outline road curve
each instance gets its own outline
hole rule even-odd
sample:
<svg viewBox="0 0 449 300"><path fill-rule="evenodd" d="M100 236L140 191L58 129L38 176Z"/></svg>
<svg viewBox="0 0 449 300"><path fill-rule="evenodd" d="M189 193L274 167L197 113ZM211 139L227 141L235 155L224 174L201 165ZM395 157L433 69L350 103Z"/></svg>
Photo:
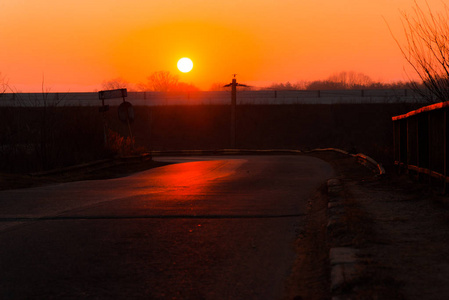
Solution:
<svg viewBox="0 0 449 300"><path fill-rule="evenodd" d="M305 156L246 156L248 157L158 158L178 163L117 179L76 182L29 189L0 191L0 298L15 299L83 298L199 299L274 299L282 297L290 270L295 259L294 242L306 211L307 202L327 179L334 175L332 168L322 160Z"/></svg>

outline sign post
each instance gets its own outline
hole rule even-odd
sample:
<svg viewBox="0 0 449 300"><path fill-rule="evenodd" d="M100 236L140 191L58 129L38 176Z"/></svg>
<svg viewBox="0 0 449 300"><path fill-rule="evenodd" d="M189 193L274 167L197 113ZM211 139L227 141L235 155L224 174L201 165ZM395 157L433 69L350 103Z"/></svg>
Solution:
<svg viewBox="0 0 449 300"><path fill-rule="evenodd" d="M107 128L106 119L104 113L109 110L109 105L105 105L104 99L122 98L123 101L118 108L118 116L121 121L127 123L130 138L133 139L133 137L130 124L134 121L134 110L131 104L124 99L127 97L127 88L121 89L107 90L99 91L99 99L102 100L102 105L98 110L103 113L104 129L104 137L105 145L107 145Z"/></svg>

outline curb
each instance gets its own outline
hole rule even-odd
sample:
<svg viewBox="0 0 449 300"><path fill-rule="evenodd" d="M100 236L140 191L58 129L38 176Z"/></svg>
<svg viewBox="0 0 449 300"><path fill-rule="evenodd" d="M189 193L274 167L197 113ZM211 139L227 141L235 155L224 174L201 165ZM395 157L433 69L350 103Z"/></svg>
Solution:
<svg viewBox="0 0 449 300"><path fill-rule="evenodd" d="M360 153L356 154L352 154L346 151L336 148L319 148L309 151L305 152L305 153L312 152L331 151L340 153L351 156L357 159L358 162L371 169L379 175L383 175L387 174L383 166L370 157L364 154Z"/></svg>
<svg viewBox="0 0 449 300"><path fill-rule="evenodd" d="M350 213L350 209L346 203L345 185L340 179L334 178L327 181L328 205L327 241L329 246L330 282L330 291L332 300L353 299L353 294L363 281L366 274L366 259L361 254L359 248L351 247L351 243L340 242L346 237L351 235L344 220ZM385 175L385 169L373 159L363 154L358 154L354 155L340 151L339 152L350 155L356 158L359 163L375 171L378 175ZM330 151L335 149L326 149Z"/></svg>
<svg viewBox="0 0 449 300"><path fill-rule="evenodd" d="M360 153L359 154L353 155L352 156L356 157L359 162L368 167L368 168L373 167L376 172L378 172L378 175L385 175L386 173L386 172L383 166L370 157Z"/></svg>
<svg viewBox="0 0 449 300"><path fill-rule="evenodd" d="M345 245L340 245L338 241L338 237L349 233L345 232L345 224L343 217L347 212L347 208L345 205L345 188L343 183L340 179L334 178L327 181L327 191L329 199L328 206L327 241L330 246L329 254L330 274L330 291L332 296L332 300L347 299L351 298L349 295L355 288L358 282L362 281L365 264L363 260L359 255L359 249ZM377 171L378 175L384 175L385 171L383 167L370 157L362 154L350 155L357 158L357 161L368 167L373 167ZM345 154L349 154L337 149L326 149L321 151L336 151Z"/></svg>
<svg viewBox="0 0 449 300"><path fill-rule="evenodd" d="M363 270L363 264L361 260L358 256L359 250L355 248L341 245L332 241L332 237L338 234L344 234L344 222L342 219L346 212L344 201L344 184L338 179L334 178L327 181L327 189L329 197L328 210L327 237L330 248L329 253L330 275L330 290L333 300L344 299L346 292L361 278L361 274Z"/></svg>

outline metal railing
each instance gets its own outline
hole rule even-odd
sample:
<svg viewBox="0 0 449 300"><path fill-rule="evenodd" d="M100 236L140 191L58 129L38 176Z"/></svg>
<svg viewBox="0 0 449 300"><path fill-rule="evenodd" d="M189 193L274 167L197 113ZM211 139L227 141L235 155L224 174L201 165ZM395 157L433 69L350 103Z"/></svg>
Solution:
<svg viewBox="0 0 449 300"><path fill-rule="evenodd" d="M449 169L448 154L449 150L448 145L448 117L449 101L424 107L410 112L406 114L393 117L394 135L394 159L396 165L410 173L415 174L419 177L423 174L428 175L429 180L433 177L444 183L444 192L448 193L449 181L448 173Z"/></svg>
<svg viewBox="0 0 449 300"><path fill-rule="evenodd" d="M380 103L423 102L422 97L414 91L409 89L366 89L362 90L283 90L237 91L237 104L250 105L279 104L337 104L346 103L351 104ZM127 100L135 106L185 105L226 105L231 103L231 91L205 91L183 92L128 92ZM15 106L36 107L43 106L45 102L47 105L70 106L98 106L99 101L97 92L75 93L0 93L0 107L5 106ZM107 101L112 106L117 106L121 104L121 99Z"/></svg>

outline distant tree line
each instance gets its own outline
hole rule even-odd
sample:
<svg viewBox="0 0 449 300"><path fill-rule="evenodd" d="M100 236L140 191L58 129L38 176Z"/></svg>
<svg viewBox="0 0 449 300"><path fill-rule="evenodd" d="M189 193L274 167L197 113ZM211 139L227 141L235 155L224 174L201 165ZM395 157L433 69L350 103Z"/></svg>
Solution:
<svg viewBox="0 0 449 300"><path fill-rule="evenodd" d="M335 90L358 89L396 89L409 88L409 83L405 82L395 82L391 83L377 82L373 80L368 76L364 74L351 71L342 71L344 72L335 73L324 80L308 81L300 81L296 83L292 83L288 82L284 83L276 83L269 86L268 89L281 90Z"/></svg>
<svg viewBox="0 0 449 300"><path fill-rule="evenodd" d="M263 90L267 89L278 90L335 90L358 89L399 89L410 88L410 82L401 82L385 83L372 80L368 75L351 71L343 71L329 76L326 80L306 81L299 81L295 83L288 82L284 83L275 83L267 87L258 88L254 87L240 87L239 90L254 90L259 89ZM157 71L148 76L146 82L135 85L131 84L122 78L118 78L103 82L102 89L113 89L126 88L131 91L145 91L168 92L186 92L199 91L200 89L194 85L179 81L179 77L170 73L169 71ZM216 82L211 85L209 91L225 91L231 88L225 87L226 83L222 82ZM420 83L412 83L416 86L420 86Z"/></svg>

